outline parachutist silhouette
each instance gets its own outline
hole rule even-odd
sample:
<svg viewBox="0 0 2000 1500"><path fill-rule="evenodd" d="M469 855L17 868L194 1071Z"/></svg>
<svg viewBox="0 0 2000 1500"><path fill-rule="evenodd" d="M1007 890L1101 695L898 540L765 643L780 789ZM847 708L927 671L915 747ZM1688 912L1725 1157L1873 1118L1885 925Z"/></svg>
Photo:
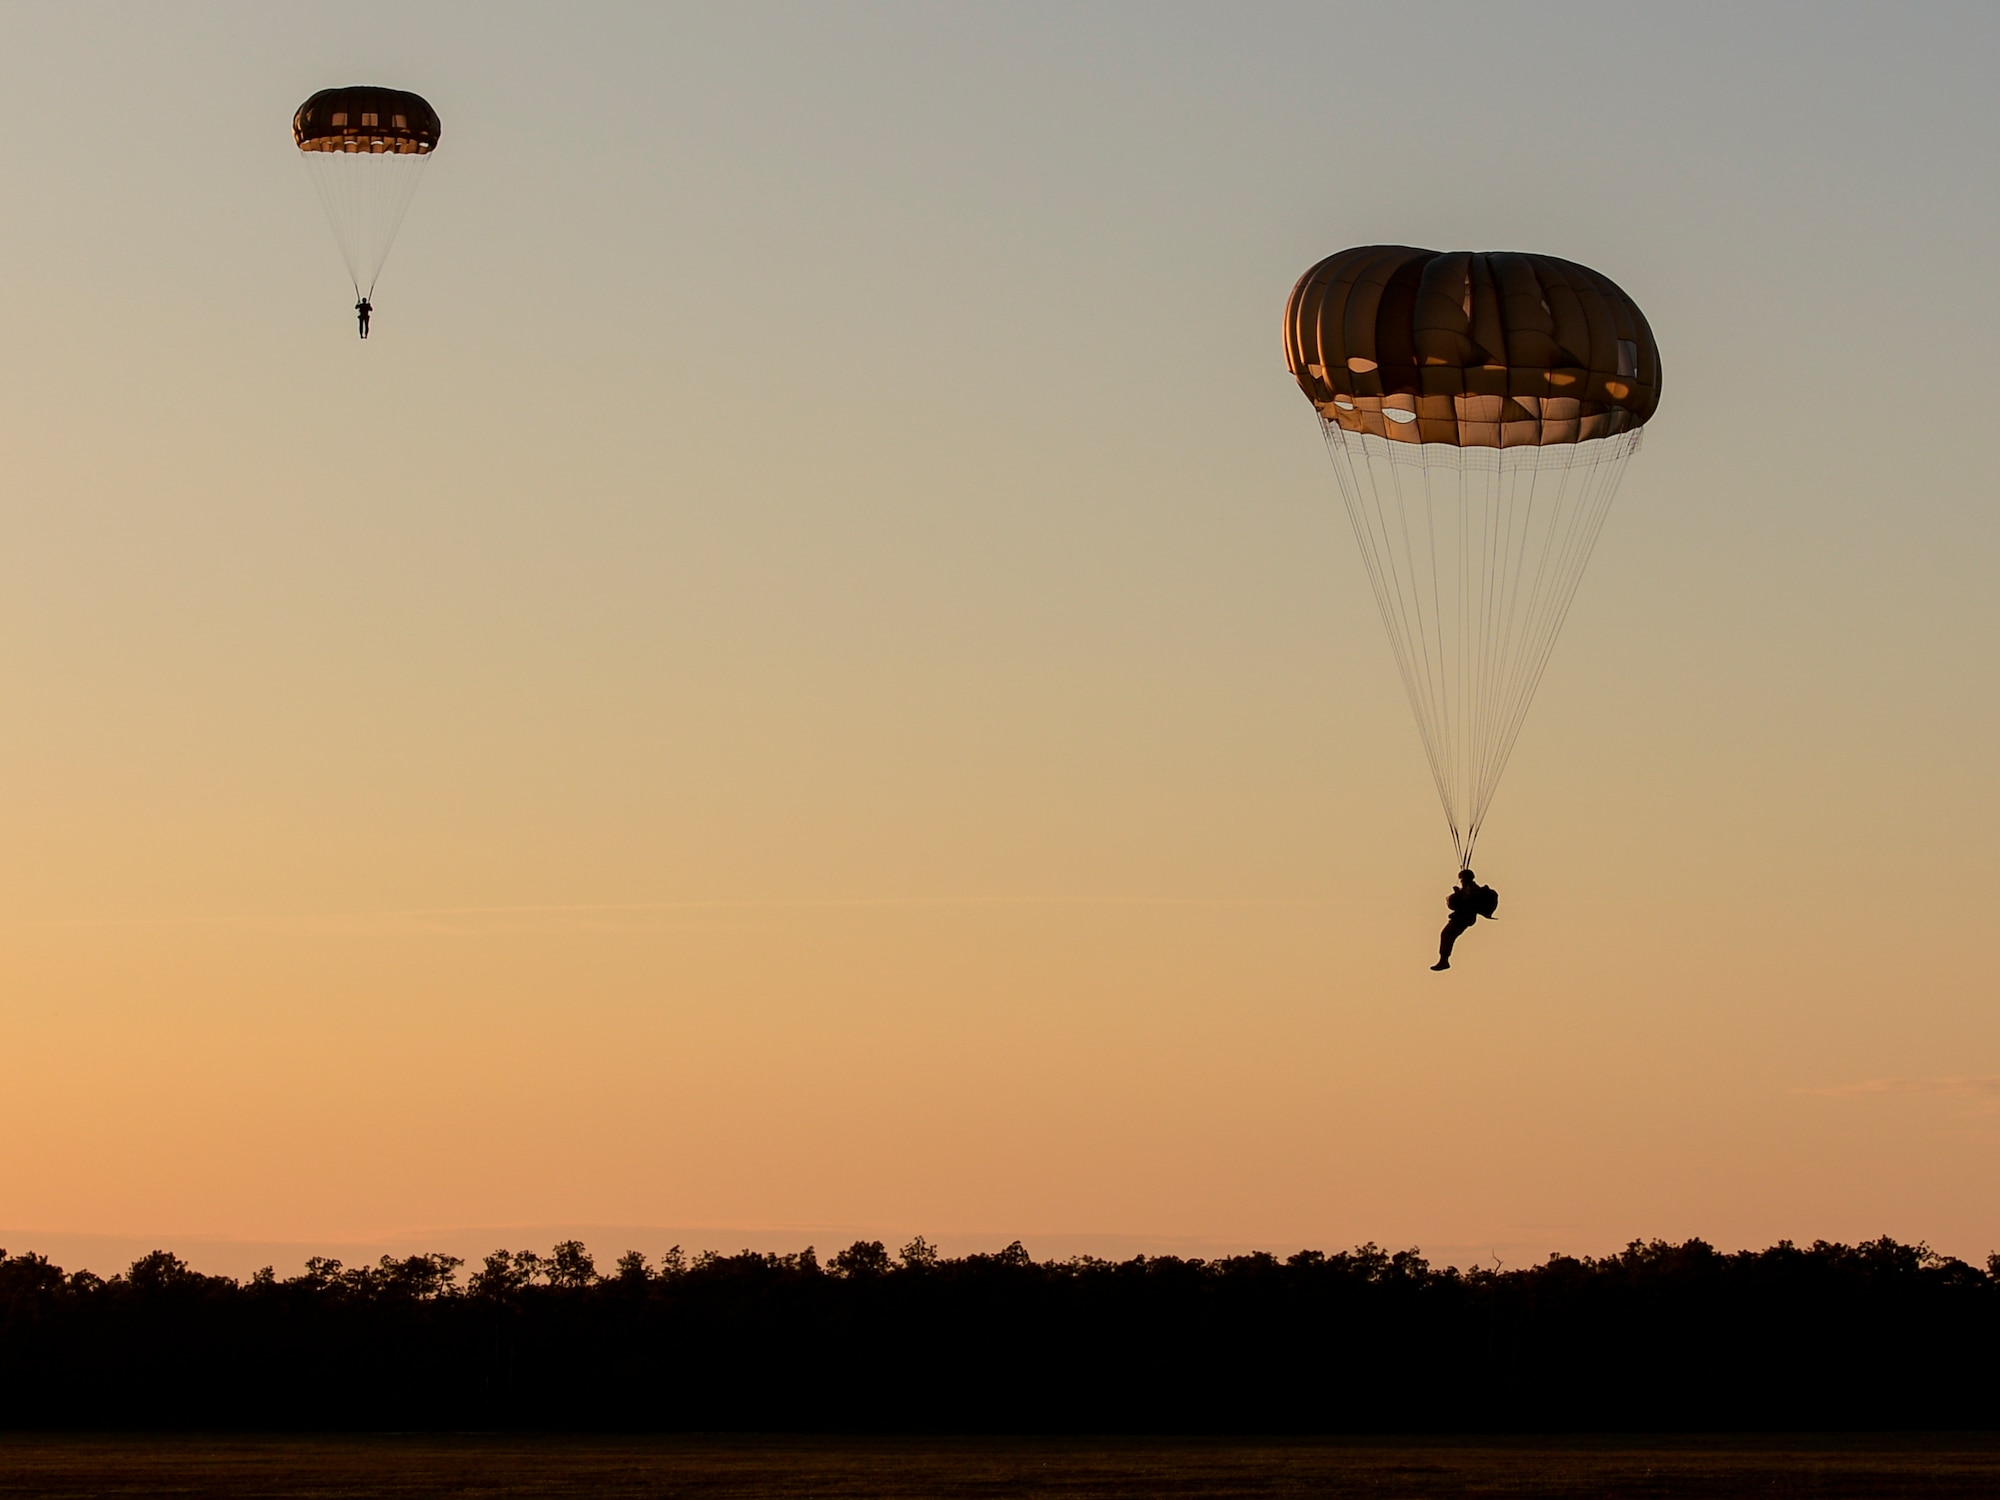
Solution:
<svg viewBox="0 0 2000 1500"><path fill-rule="evenodd" d="M369 335L369 327L372 310L371 300L364 296L357 301L355 308L359 329L359 337L365 341Z"/></svg>
<svg viewBox="0 0 2000 1500"><path fill-rule="evenodd" d="M1450 955L1459 936L1474 925L1478 917L1494 918L1497 907L1497 890L1477 884L1473 870L1466 868L1460 871L1460 884L1447 895L1447 905L1450 916L1441 933L1438 963L1431 966L1434 971L1449 970Z"/></svg>

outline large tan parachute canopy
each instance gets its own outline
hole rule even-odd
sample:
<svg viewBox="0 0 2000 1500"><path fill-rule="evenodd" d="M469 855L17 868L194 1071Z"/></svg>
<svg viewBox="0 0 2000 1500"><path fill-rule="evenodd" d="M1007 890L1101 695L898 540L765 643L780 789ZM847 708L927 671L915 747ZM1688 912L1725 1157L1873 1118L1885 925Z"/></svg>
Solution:
<svg viewBox="0 0 2000 1500"><path fill-rule="evenodd" d="M322 90L313 95L296 111L292 129L300 151L404 155L429 153L438 143L441 127L438 115L426 100L412 92L376 87L360 86Z"/></svg>
<svg viewBox="0 0 2000 1500"><path fill-rule="evenodd" d="M1501 252L1438 252L1397 245L1347 249L1315 265L1296 283L1285 312L1287 364L1302 390L1328 424L1400 442L1491 448L1572 444L1635 430L1651 417L1660 397L1661 367L1653 334L1637 305L1611 280L1586 267L1550 256Z"/></svg>

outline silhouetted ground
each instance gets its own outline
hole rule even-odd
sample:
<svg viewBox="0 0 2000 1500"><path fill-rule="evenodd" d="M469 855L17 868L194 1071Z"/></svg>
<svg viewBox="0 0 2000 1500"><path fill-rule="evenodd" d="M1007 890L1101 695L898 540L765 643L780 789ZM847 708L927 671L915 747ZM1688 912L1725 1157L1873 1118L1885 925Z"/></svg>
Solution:
<svg viewBox="0 0 2000 1500"><path fill-rule="evenodd" d="M1842 1500L2000 1496L2000 1438L1978 1435L1865 1437L1271 1442L1127 1440L865 1440L427 1436L227 1437L0 1436L0 1497L198 1496L279 1500L309 1497L672 1497L676 1500L781 1500L810 1496L855 1500L977 1497L981 1500L1173 1500L1177 1497L1456 1500L1461 1497L1635 1500L1674 1497Z"/></svg>

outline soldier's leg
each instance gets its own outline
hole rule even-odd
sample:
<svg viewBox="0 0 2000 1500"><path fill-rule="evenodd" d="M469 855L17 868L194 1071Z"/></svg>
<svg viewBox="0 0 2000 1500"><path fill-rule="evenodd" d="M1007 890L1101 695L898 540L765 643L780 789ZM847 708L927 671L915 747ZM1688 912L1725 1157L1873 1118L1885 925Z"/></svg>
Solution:
<svg viewBox="0 0 2000 1500"><path fill-rule="evenodd" d="M1454 915L1445 925L1441 933L1439 956L1440 963L1448 963L1457 938L1463 932L1473 924L1469 919Z"/></svg>

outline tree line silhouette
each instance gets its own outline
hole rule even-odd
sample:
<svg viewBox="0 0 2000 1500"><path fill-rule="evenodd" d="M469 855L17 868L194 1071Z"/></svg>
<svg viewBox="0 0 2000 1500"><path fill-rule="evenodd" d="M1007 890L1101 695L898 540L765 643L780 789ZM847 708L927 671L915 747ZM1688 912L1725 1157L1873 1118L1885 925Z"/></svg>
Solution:
<svg viewBox="0 0 2000 1500"><path fill-rule="evenodd" d="M1036 1261L1020 1246L950 1259L918 1237L893 1256L881 1242L857 1242L822 1263L810 1247L796 1254L623 1255L603 1274L583 1243L492 1254L465 1278L459 1258L432 1253L352 1268L320 1257L295 1276L211 1277L158 1250L109 1280L0 1250L0 1425L294 1429L585 1428L670 1430L1215 1431L1806 1429L1993 1426L2000 1414L2000 1255L1983 1268L1892 1240L1720 1253L1702 1241L1639 1243L1604 1258L1556 1256L1528 1269L1459 1270L1369 1245L1341 1253Z"/></svg>

